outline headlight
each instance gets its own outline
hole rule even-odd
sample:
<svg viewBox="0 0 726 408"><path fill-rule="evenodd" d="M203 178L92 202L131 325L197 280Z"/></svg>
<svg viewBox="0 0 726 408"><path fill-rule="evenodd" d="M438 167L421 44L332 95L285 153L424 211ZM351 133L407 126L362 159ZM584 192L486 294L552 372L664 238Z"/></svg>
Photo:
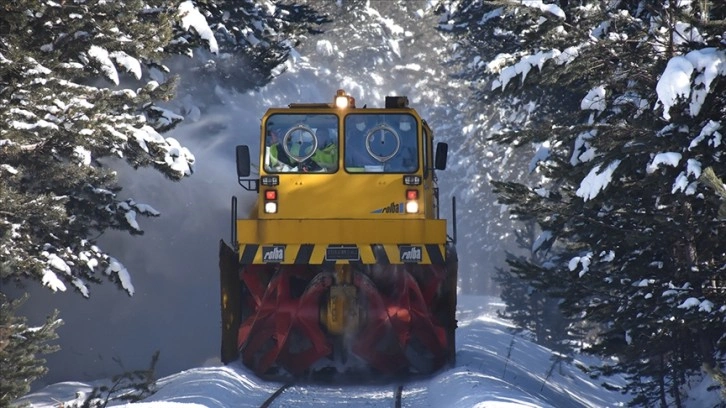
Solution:
<svg viewBox="0 0 726 408"><path fill-rule="evenodd" d="M417 213L419 208L418 203L417 201L407 201L405 207L407 213Z"/></svg>
<svg viewBox="0 0 726 408"><path fill-rule="evenodd" d="M277 203L272 201L266 201L264 207L265 213L276 213L277 211Z"/></svg>

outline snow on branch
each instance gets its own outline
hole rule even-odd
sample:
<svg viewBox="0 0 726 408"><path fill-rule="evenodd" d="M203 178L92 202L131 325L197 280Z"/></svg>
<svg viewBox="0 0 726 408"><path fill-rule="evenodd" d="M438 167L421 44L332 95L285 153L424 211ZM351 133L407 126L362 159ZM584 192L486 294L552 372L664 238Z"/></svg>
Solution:
<svg viewBox="0 0 726 408"><path fill-rule="evenodd" d="M694 297L690 297L677 306L678 309L691 309L697 307L699 311L704 312L710 313L714 308L714 304L708 300L704 300L702 301Z"/></svg>
<svg viewBox="0 0 726 408"><path fill-rule="evenodd" d="M122 211L127 222L132 229L138 232L143 232L136 219L138 213L149 216L158 216L161 214L151 206L147 204L136 203L133 199L129 199L118 203L117 208Z"/></svg>
<svg viewBox="0 0 726 408"><path fill-rule="evenodd" d="M571 166L575 166L580 162L584 163L592 160L595 156L596 152L596 148L591 145L590 140L597 136L597 129L592 129L581 133L577 136L570 161Z"/></svg>
<svg viewBox="0 0 726 408"><path fill-rule="evenodd" d="M650 164L646 165L646 173L650 174L654 173L660 165L668 165L673 167L677 167L682 157L681 153L673 152L665 152L656 154Z"/></svg>
<svg viewBox="0 0 726 408"><path fill-rule="evenodd" d="M218 52L218 44L214 35L205 18L194 5L192 1L188 0L180 4L178 8L181 19L182 27L186 30L193 28L194 30L200 37L208 42L210 52L217 54Z"/></svg>
<svg viewBox="0 0 726 408"><path fill-rule="evenodd" d="M551 147L549 141L545 141L538 146L534 156L530 161L528 170L531 174L535 170L539 162L544 162L548 160L550 156Z"/></svg>
<svg viewBox="0 0 726 408"><path fill-rule="evenodd" d="M696 147L699 144L707 138L709 138L708 144L715 148L720 146L721 142L722 136L718 131L721 127L721 123L716 121L710 120L703 128L698 136L692 140L688 148L689 151Z"/></svg>
<svg viewBox="0 0 726 408"><path fill-rule="evenodd" d="M108 52L106 49L99 47L93 44L88 51L88 56L94 61L99 64L101 71L105 77L116 85L120 84L119 83L119 78L118 73L115 66L111 60Z"/></svg>
<svg viewBox="0 0 726 408"><path fill-rule="evenodd" d="M604 86L600 85L591 89L586 96L582 99L580 108L583 110L595 110L601 112L605 111L606 105L606 91Z"/></svg>
<svg viewBox="0 0 726 408"><path fill-rule="evenodd" d="M541 11L550 13L565 20L566 16L563 10L558 6L554 4L545 4L540 0L519 0L518 4L519 3L526 7L535 8L541 10Z"/></svg>
<svg viewBox="0 0 726 408"><path fill-rule="evenodd" d="M670 59L656 86L658 98L654 110L663 104L663 119L670 120L670 109L681 100L690 100L687 112L693 117L697 116L710 90L710 85L715 78L720 75L726 76L726 51L713 48L706 48L699 50L694 50L683 56L677 56Z"/></svg>
<svg viewBox="0 0 726 408"><path fill-rule="evenodd" d="M135 291L133 284L131 282L130 275L124 265L114 258L109 256L109 266L106 268L105 273L107 275L116 274L122 286L127 292L132 297Z"/></svg>
<svg viewBox="0 0 726 408"><path fill-rule="evenodd" d="M687 195L693 195L696 191L696 182L690 180L699 180L702 170L702 165L698 160L692 159L687 159L686 170L681 172L676 178L672 187L672 193L674 194L679 191L683 192Z"/></svg>
<svg viewBox="0 0 726 408"><path fill-rule="evenodd" d="M576 256L570 259L568 266L569 271L575 271L581 264L582 268L578 274L579 278L580 277L584 276L589 270L593 254L592 252L588 252L582 256Z"/></svg>
<svg viewBox="0 0 726 408"><path fill-rule="evenodd" d="M534 253L541 249L543 245L548 244L552 241L553 237L552 231L544 230L538 236L533 243L531 248L531 252Z"/></svg>
<svg viewBox="0 0 726 408"><path fill-rule="evenodd" d="M54 292L60 291L65 293L66 287L63 283L57 276L56 274L49 269L43 269L42 284L50 289Z"/></svg>
<svg viewBox="0 0 726 408"><path fill-rule="evenodd" d="M182 146L175 138L165 138L152 127L148 125L144 125L139 128L126 124L122 124L116 127L129 133L144 152L155 155L150 149L149 145L153 145L163 156L156 163L164 166L173 172L180 178L193 174L193 166L195 162L195 157L187 148Z"/></svg>
<svg viewBox="0 0 726 408"><path fill-rule="evenodd" d="M587 201L596 197L600 191L604 189L610 182L612 178L612 175L619 165L622 160L615 160L609 164L603 172L599 173L601 165L598 165L592 169L589 173L582 181L576 193L576 195Z"/></svg>
<svg viewBox="0 0 726 408"><path fill-rule="evenodd" d="M563 53L557 49L553 49L549 51L540 51L535 54L527 55L523 56L519 61L512 65L501 68L507 60L511 60L512 56L508 54L500 54L492 61L487 64L488 71L495 73L499 70L499 77L492 84L492 91L500 87L503 91L511 79L519 75L523 76L520 81L524 82L530 70L535 66L541 71L544 65L547 61L552 59L558 65L568 64L576 58L579 54L580 46L568 47Z"/></svg>
<svg viewBox="0 0 726 408"><path fill-rule="evenodd" d="M137 80L141 79L142 73L141 63L135 58L122 51L114 51L108 55L119 65L124 67L127 72L131 72Z"/></svg>

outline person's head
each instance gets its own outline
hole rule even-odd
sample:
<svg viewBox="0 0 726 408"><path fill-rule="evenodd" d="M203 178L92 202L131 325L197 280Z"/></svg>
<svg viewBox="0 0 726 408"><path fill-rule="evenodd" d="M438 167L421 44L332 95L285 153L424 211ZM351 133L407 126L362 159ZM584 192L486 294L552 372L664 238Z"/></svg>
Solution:
<svg viewBox="0 0 726 408"><path fill-rule="evenodd" d="M412 117L409 115L401 115L399 122L399 128L400 130L405 132L410 130L414 127Z"/></svg>
<svg viewBox="0 0 726 408"><path fill-rule="evenodd" d="M316 136L319 145L324 146L332 142L332 138L330 133L330 129L323 127L318 127L316 130Z"/></svg>
<svg viewBox="0 0 726 408"><path fill-rule="evenodd" d="M273 127L269 127L268 130L266 137L266 143L268 146L279 142L280 140L280 134L279 128Z"/></svg>

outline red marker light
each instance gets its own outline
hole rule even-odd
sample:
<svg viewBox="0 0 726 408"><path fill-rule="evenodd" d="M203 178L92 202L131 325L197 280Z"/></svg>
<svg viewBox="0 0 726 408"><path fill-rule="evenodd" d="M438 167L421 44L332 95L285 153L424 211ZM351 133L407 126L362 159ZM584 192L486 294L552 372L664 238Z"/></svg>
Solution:
<svg viewBox="0 0 726 408"><path fill-rule="evenodd" d="M417 200L418 198L418 190L406 190L406 199L409 200Z"/></svg>
<svg viewBox="0 0 726 408"><path fill-rule="evenodd" d="M266 190L265 193L265 199L268 200L276 200L277 198L276 190Z"/></svg>

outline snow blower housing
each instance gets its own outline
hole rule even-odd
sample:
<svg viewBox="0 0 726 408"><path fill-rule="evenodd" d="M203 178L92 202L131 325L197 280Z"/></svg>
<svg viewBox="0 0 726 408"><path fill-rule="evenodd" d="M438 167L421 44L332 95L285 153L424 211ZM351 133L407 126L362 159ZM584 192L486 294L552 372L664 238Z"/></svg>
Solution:
<svg viewBox="0 0 726 408"><path fill-rule="evenodd" d="M385 108L356 108L354 98L339 90L332 103L303 103L269 109L262 118L258 178L251 178L251 159L249 146L237 146L237 169L240 186L259 195L255 207L246 219L238 219L236 198L232 198L232 246L220 241L220 263L222 330L221 358L225 364L239 359L260 376L282 373L298 377L333 367L338 371L363 369L382 374L431 373L455 359L457 259L453 238L448 238L446 220L440 219L436 171L446 168L447 145L439 142L434 150L434 136L428 124L408 105L407 97L386 97Z"/></svg>

